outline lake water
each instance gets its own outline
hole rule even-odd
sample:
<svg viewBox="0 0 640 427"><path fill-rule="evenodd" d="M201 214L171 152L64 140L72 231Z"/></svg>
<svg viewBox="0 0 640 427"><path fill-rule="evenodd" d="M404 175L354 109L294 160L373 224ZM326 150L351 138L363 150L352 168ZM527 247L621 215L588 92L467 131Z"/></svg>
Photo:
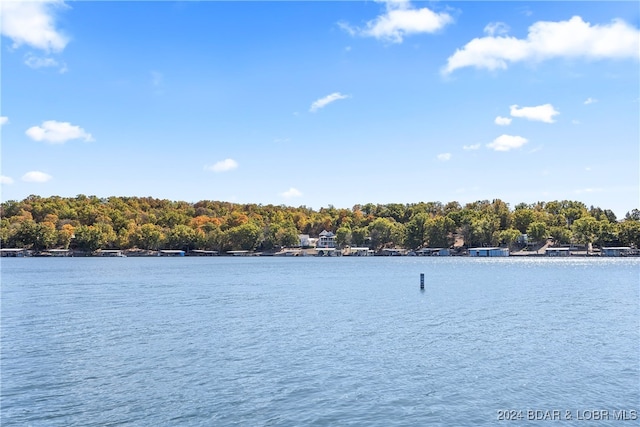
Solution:
<svg viewBox="0 0 640 427"><path fill-rule="evenodd" d="M1 259L1 425L6 426L441 426L519 425L531 423L545 411L557 411L562 418L545 424L560 425L568 416L578 425L636 425L640 402L640 259L586 259L511 258L493 259L398 257L376 258L141 258ZM420 273L425 273L425 291L420 291Z"/></svg>

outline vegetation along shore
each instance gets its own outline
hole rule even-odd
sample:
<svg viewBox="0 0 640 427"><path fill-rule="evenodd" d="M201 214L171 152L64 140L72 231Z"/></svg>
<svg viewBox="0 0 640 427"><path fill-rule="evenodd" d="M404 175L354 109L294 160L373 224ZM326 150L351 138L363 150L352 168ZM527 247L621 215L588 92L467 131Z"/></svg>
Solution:
<svg viewBox="0 0 640 427"><path fill-rule="evenodd" d="M599 247L624 246L633 250L640 247L640 210L634 209L619 220L611 210L586 205L581 202L568 200L518 204L513 209L501 200L484 200L462 205L457 202L423 202L407 204L373 204L355 205L351 209L292 207L281 205L239 204L217 201L201 201L193 203L144 197L102 197L79 195L73 198L43 197L32 195L21 201L5 201L0 206L0 243L3 248L24 248L36 253L56 249L72 249L79 252L92 253L98 250L149 251L171 250L200 253L241 251L274 253L282 248L308 246L301 238L308 239L315 245L323 232L331 233L331 245L337 249L356 247L371 249L375 254L392 248L409 252L427 248L447 248L453 253L461 253L472 247L502 247L517 251L529 248L582 245L588 252Z"/></svg>

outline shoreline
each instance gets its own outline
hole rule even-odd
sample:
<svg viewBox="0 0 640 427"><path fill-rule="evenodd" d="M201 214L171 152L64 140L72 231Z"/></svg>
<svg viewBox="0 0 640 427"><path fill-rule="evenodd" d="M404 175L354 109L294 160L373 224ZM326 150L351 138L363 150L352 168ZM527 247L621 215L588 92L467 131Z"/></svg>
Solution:
<svg viewBox="0 0 640 427"><path fill-rule="evenodd" d="M19 248L1 248L0 253L0 258L121 258L130 257L134 258L143 257L344 257L442 257L446 258L453 257L476 258L541 258L631 258L640 257L640 251L633 249L628 254L614 255L605 255L598 251L588 252L584 250L567 251L561 256L533 251L527 252L523 251L511 252L505 256L472 256L465 251L461 253L452 253L448 255L419 255L412 251L396 251L386 254L382 252L364 256L350 253L348 248L340 250L334 250L331 255L323 255L315 248L287 248L277 251L231 251L225 252L197 250L190 251L174 250L142 250L138 249L116 250L99 250L92 253L69 249L56 249L37 251Z"/></svg>

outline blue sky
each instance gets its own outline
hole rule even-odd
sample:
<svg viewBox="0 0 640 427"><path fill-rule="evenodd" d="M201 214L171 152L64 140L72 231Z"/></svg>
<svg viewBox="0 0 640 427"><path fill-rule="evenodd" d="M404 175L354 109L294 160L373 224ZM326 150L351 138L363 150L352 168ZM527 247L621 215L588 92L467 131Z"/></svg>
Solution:
<svg viewBox="0 0 640 427"><path fill-rule="evenodd" d="M287 2L79 2L45 1L36 3L2 2L1 68L2 200L21 199L30 195L148 196L193 202L206 199L248 203L349 207L365 203L465 202L499 198L514 206L518 203L570 199L614 210L619 217L639 206L640 76L640 8L637 2L447 2L367 1Z"/></svg>

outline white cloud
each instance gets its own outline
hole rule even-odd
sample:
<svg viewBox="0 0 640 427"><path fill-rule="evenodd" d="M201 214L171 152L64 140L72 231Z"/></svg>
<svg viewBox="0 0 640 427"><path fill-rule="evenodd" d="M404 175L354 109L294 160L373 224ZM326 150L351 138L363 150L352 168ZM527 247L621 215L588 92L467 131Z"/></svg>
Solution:
<svg viewBox="0 0 640 427"><path fill-rule="evenodd" d="M58 61L50 57L38 57L28 53L25 60L25 64L31 68L37 69L36 68L51 67L55 67L59 66Z"/></svg>
<svg viewBox="0 0 640 427"><path fill-rule="evenodd" d="M485 26L484 30L485 34L488 34L489 36L493 36L497 34L500 35L508 33L510 29L508 25L502 22L493 22Z"/></svg>
<svg viewBox="0 0 640 427"><path fill-rule="evenodd" d="M341 21L337 23L339 27L350 35L353 36L357 35L359 30L353 27L349 24L347 22Z"/></svg>
<svg viewBox="0 0 640 427"><path fill-rule="evenodd" d="M453 18L447 13L437 13L427 8L413 8L409 1L403 0L382 1L386 6L386 12L375 19L367 22L364 28L353 27L347 23L343 22L338 23L339 26L353 36L358 35L366 37L370 37L394 43L401 43L404 37L408 35L423 33L432 33L441 29L449 23L453 22Z"/></svg>
<svg viewBox="0 0 640 427"><path fill-rule="evenodd" d="M524 118L533 121L539 121L547 123L554 123L553 116L560 114L551 104L545 104L540 106L530 107L525 107L519 108L518 104L510 106L510 112L511 116L515 117Z"/></svg>
<svg viewBox="0 0 640 427"><path fill-rule="evenodd" d="M476 150L480 148L481 146L481 144L479 143L475 144L469 145L464 145L463 148L463 150L467 150L468 151L472 150Z"/></svg>
<svg viewBox="0 0 640 427"><path fill-rule="evenodd" d="M487 147L492 149L496 151L508 151L512 149L518 148L522 146L528 142L526 138L519 136L515 136L503 134L487 145Z"/></svg>
<svg viewBox="0 0 640 427"><path fill-rule="evenodd" d="M344 95L339 92L336 92L331 94L317 100L312 103L309 112L315 112L331 103L342 99L346 99L350 97L349 95Z"/></svg>
<svg viewBox="0 0 640 427"><path fill-rule="evenodd" d="M224 160L216 162L214 165L205 167L205 169L210 170L214 172L225 172L233 170L237 168L239 164L234 160L229 158Z"/></svg>
<svg viewBox="0 0 640 427"><path fill-rule="evenodd" d="M584 105L588 105L594 103L598 102L596 101L598 100L590 97L588 98L584 101Z"/></svg>
<svg viewBox="0 0 640 427"><path fill-rule="evenodd" d="M541 151L543 148L543 146L540 146L536 147L528 151L529 154L535 153Z"/></svg>
<svg viewBox="0 0 640 427"><path fill-rule="evenodd" d="M291 187L286 191L280 194L283 197L288 199L291 198L298 197L302 196L302 192L301 192L297 189L293 187Z"/></svg>
<svg viewBox="0 0 640 427"><path fill-rule="evenodd" d="M42 0L40 1L0 1L0 22L1 34L13 40L13 48L17 48L24 44L47 52L53 51L58 52L63 50L70 39L56 28L54 9L67 6L60 0Z"/></svg>
<svg viewBox="0 0 640 427"><path fill-rule="evenodd" d="M533 12L527 7L529 6L525 6L520 8L519 9L523 15L528 16L532 16L533 14Z"/></svg>
<svg viewBox="0 0 640 427"><path fill-rule="evenodd" d="M4 116L0 116L0 126L4 125L9 123L9 121L8 117Z"/></svg>
<svg viewBox="0 0 640 427"><path fill-rule="evenodd" d="M577 194L581 194L596 193L601 192L604 190L601 188L586 188L582 189L578 189L574 191L576 195Z"/></svg>
<svg viewBox="0 0 640 427"><path fill-rule="evenodd" d="M13 184L14 180L10 177L2 175L0 175L0 184Z"/></svg>
<svg viewBox="0 0 640 427"><path fill-rule="evenodd" d="M488 36L472 40L448 58L447 64L442 71L445 75L463 67L473 67L491 70L507 68L509 64L524 61L538 62L558 57L573 58L582 58L594 60L607 59L640 58L640 30L619 19L613 20L610 24L600 25L592 25L577 15L568 20L559 22L539 21L530 26L527 39L504 36Z"/></svg>
<svg viewBox="0 0 640 427"><path fill-rule="evenodd" d="M447 161L451 159L451 153L442 153L437 155L437 159L440 161Z"/></svg>
<svg viewBox="0 0 640 427"><path fill-rule="evenodd" d="M495 119L495 124L503 126L509 126L512 121L512 119L507 117L505 117L497 116Z"/></svg>
<svg viewBox="0 0 640 427"><path fill-rule="evenodd" d="M575 119L570 122L574 125L578 125L582 123L578 120Z"/></svg>
<svg viewBox="0 0 640 427"><path fill-rule="evenodd" d="M34 126L25 131L26 135L36 141L42 141L54 144L61 144L74 139L84 139L84 141L89 142L94 141L93 136L78 126L72 125L68 122L60 122L53 120L44 121L41 126Z"/></svg>
<svg viewBox="0 0 640 427"><path fill-rule="evenodd" d="M25 57L25 64L31 68L35 69L49 67L59 68L60 73L64 73L68 70L66 65L64 62L62 63L55 59L50 57L39 57L29 53Z"/></svg>
<svg viewBox="0 0 640 427"><path fill-rule="evenodd" d="M38 171L32 171L28 172L22 176L22 180L26 182L30 182L43 183L48 181L52 179L52 176L46 173Z"/></svg>

